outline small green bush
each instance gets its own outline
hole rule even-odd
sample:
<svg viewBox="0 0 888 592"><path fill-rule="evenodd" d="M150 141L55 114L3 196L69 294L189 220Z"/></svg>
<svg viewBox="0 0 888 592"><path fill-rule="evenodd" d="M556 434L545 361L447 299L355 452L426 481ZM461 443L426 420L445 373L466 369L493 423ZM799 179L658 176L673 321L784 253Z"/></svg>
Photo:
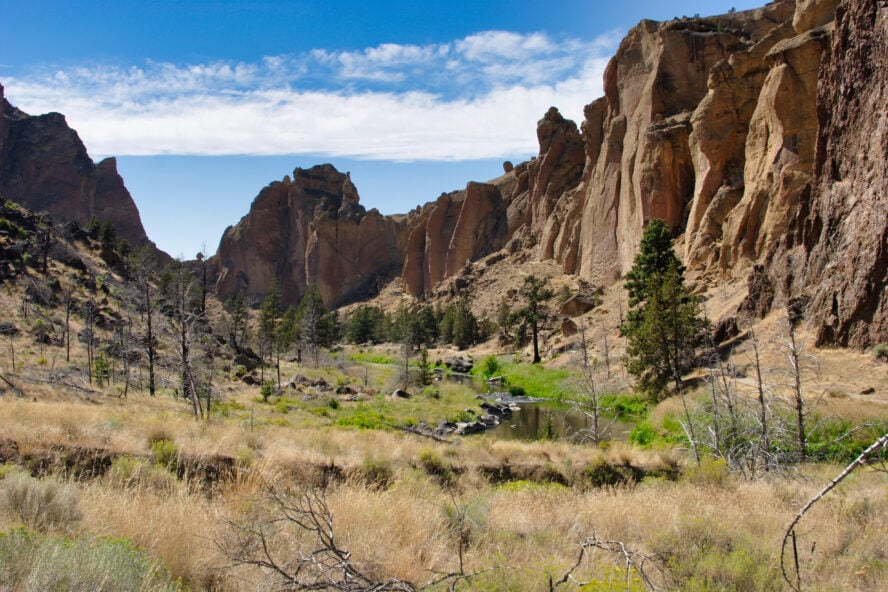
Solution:
<svg viewBox="0 0 888 592"><path fill-rule="evenodd" d="M134 487L145 488L160 492L167 492L171 491L176 482L176 477L169 472L166 466L162 466L158 464L151 464L135 458L124 455L117 458L113 461L108 476L111 485L122 488Z"/></svg>
<svg viewBox="0 0 888 592"><path fill-rule="evenodd" d="M418 457L418 465L424 472L439 479L445 485L450 484L454 481L455 477L453 470L449 463L441 459L434 450L426 448L421 450Z"/></svg>
<svg viewBox="0 0 888 592"><path fill-rule="evenodd" d="M481 366L481 370L483 378L490 378L496 375L501 368L498 358L494 355L489 355L483 359Z"/></svg>
<svg viewBox="0 0 888 592"><path fill-rule="evenodd" d="M160 440L151 444L151 452L154 463L168 469L174 469L177 465L179 452L178 447L174 442L167 440Z"/></svg>
<svg viewBox="0 0 888 592"><path fill-rule="evenodd" d="M625 418L640 417L645 416L648 410L648 401L644 398L635 394L603 394L599 401L601 406L607 409L609 413L621 419Z"/></svg>
<svg viewBox="0 0 888 592"><path fill-rule="evenodd" d="M21 528L0 534L0 587L4 590L38 590L124 592L180 592L182 588L166 569L150 558L129 539L80 537L76 538L42 536Z"/></svg>
<svg viewBox="0 0 888 592"><path fill-rule="evenodd" d="M523 397L527 394L525 390L522 386L518 385L513 385L509 387L509 394L514 397Z"/></svg>
<svg viewBox="0 0 888 592"><path fill-rule="evenodd" d="M235 460L238 467L246 468L252 465L255 459L255 450L247 446L242 446L236 451Z"/></svg>
<svg viewBox="0 0 888 592"><path fill-rule="evenodd" d="M379 412L367 409L356 409L353 414L338 418L336 425L343 427L355 427L361 429L388 429L388 423L394 423L393 419L387 417Z"/></svg>
<svg viewBox="0 0 888 592"><path fill-rule="evenodd" d="M766 592L784 590L779 568L773 558L773 549L763 542L723 526L717 520L694 517L686 520L672 531L660 536L653 541L652 550L666 561L667 570L673 586L669 588L692 592L708 592L714 590L729 592L757 591Z"/></svg>
<svg viewBox="0 0 888 592"><path fill-rule="evenodd" d="M393 479L394 473L390 461L384 459L370 458L366 458L363 462L360 468L360 473L363 480L366 485L372 488L379 489L383 489L389 486Z"/></svg>
<svg viewBox="0 0 888 592"><path fill-rule="evenodd" d="M275 381L267 380L263 382L261 387L260 394L263 402L268 403L269 399L275 394Z"/></svg>
<svg viewBox="0 0 888 592"><path fill-rule="evenodd" d="M628 437L629 441L634 444L641 447L648 447L657 439L658 435L654 427L648 421L643 421L638 423L630 433Z"/></svg>
<svg viewBox="0 0 888 592"><path fill-rule="evenodd" d="M724 458L716 458L708 456L702 459L699 465L695 465L688 468L684 474L684 479L697 486L706 486L725 487L730 481L730 473L727 462Z"/></svg>
<svg viewBox="0 0 888 592"><path fill-rule="evenodd" d="M5 513L29 527L44 532L51 530L67 530L80 520L81 515L77 506L79 499L77 491L73 486L60 484L52 479L39 480L20 472L10 472L4 479L0 488L0 507Z"/></svg>
<svg viewBox="0 0 888 592"><path fill-rule="evenodd" d="M888 344L878 344L872 348L872 355L876 360L884 362L888 362Z"/></svg>

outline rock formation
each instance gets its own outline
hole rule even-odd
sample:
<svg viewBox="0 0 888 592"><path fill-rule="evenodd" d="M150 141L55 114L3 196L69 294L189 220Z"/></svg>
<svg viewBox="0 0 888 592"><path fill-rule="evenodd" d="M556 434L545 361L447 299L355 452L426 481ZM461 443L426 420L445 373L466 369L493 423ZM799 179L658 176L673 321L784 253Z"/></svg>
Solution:
<svg viewBox="0 0 888 592"><path fill-rule="evenodd" d="M298 303L308 286L317 283L326 306L335 306L375 294L379 287L397 275L402 264L401 225L392 218L383 216L376 210L366 211L359 203L358 193L349 176L339 172L331 165L320 165L307 170L295 168L292 180L287 177L264 188L255 199L248 214L236 225L225 230L212 264L218 273L217 292L223 299L238 293L255 300L261 299L268 291L273 280L278 282L285 303Z"/></svg>
<svg viewBox="0 0 888 592"><path fill-rule="evenodd" d="M835 30L830 50L822 68L817 100L818 132L815 168L815 183L802 251L807 251L806 282L801 288L808 290L812 297L809 312L818 330L817 338L820 343L865 347L888 342L888 168L888 3L857 0L843 3L836 12Z"/></svg>
<svg viewBox="0 0 888 592"><path fill-rule="evenodd" d="M605 96L586 106L581 127L551 108L538 123L539 156L526 163L505 163L503 176L438 198L403 217L390 218L362 211L351 185L340 173L324 168L332 193L324 200L308 188L306 172L296 172L292 183L272 184L259 195L250 214L223 237L218 258L222 296L241 290L259 296L276 276L291 296L316 281L329 305L358 298L398 275L405 292L420 297L433 293L445 279L464 276L468 265L496 252L557 262L563 272L603 286L630 268L646 222L662 217L672 229L692 279L700 290L726 279L750 277L751 295L743 310L757 316L792 299L811 302L807 313L818 322L820 342L863 346L888 339L888 306L885 295L888 224L885 171L888 164L885 110L888 82L884 3L861 0L778 0L758 9L705 18L643 21L628 33L604 73ZM373 261L360 258L370 247L373 232Z"/></svg>
<svg viewBox="0 0 888 592"><path fill-rule="evenodd" d="M115 225L118 238L125 239L134 245L151 244L147 237L135 204L116 168L116 159L108 158L96 165L90 158L77 133L68 126L64 116L58 113L31 116L15 108L5 98L0 85L0 195L35 211L46 211L55 218L85 225L94 214L99 221L108 220Z"/></svg>

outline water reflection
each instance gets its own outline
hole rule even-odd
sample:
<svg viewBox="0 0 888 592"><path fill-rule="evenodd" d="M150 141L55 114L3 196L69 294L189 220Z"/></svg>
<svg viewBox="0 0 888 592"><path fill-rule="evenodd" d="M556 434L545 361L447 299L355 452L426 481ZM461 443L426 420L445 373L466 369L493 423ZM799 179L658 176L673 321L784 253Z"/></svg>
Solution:
<svg viewBox="0 0 888 592"><path fill-rule="evenodd" d="M592 430L593 419L572 405L556 401L540 400L530 400L519 397L509 397L507 393L502 393L496 397L499 401L517 404L519 409L513 412L512 416L504 418L501 424L483 432L495 438L510 440L536 440L548 437L556 438L577 437L582 430ZM634 425L605 417L600 417L599 424L602 439L615 440L625 440ZM443 380L471 387L477 393L490 397L491 393L487 385L469 374L451 373L443 376Z"/></svg>
<svg viewBox="0 0 888 592"><path fill-rule="evenodd" d="M519 403L520 409L514 412L511 418L507 418L498 426L487 431L486 434L496 438L518 440L535 440L545 438L549 433L555 438L576 437L579 431L592 429L593 419L575 408L552 402ZM617 439L624 440L631 427L625 423L601 417L599 424L604 439Z"/></svg>

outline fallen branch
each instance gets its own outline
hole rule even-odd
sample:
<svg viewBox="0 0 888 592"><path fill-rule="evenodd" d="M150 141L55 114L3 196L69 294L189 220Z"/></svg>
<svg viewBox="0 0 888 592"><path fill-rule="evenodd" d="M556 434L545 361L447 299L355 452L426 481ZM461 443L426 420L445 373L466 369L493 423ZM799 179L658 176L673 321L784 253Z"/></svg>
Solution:
<svg viewBox="0 0 888 592"><path fill-rule="evenodd" d="M597 548L623 556L625 562L627 582L627 590L631 589L631 575L633 569L647 589L655 592L659 590L645 570L645 563L655 560L654 556L642 554L629 548L621 541L613 541L601 539L594 530L592 536L588 537L581 543L578 557L573 566L566 571L563 576L556 581L549 579L549 591L554 592L556 588L570 580L580 587L586 586L589 582L580 582L573 577L573 573L581 564L588 548Z"/></svg>
<svg viewBox="0 0 888 592"><path fill-rule="evenodd" d="M18 397L23 397L24 393L13 383L8 379L2 375L0 375L0 379L9 386Z"/></svg>
<svg viewBox="0 0 888 592"><path fill-rule="evenodd" d="M798 572L798 560L795 556L796 582L791 581L786 569L785 560L787 542L792 538L795 542L794 529L802 518L812 506L834 488L858 467L866 464L868 459L881 449L888 449L888 432L879 438L865 450L824 488L801 508L787 528L782 541L781 547L780 562L782 574L785 580L794 592L801 592L800 574Z"/></svg>

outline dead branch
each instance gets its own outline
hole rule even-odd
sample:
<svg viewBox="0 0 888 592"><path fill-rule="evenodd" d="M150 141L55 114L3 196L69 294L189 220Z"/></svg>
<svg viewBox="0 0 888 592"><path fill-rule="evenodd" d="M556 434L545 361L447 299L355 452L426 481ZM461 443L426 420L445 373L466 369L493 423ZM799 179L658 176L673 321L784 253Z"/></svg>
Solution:
<svg viewBox="0 0 888 592"><path fill-rule="evenodd" d="M8 379L2 375L0 375L0 379L9 386L18 397L23 397L24 393L13 383Z"/></svg>
<svg viewBox="0 0 888 592"><path fill-rule="evenodd" d="M597 548L614 554L621 555L625 563L627 582L627 590L630 590L632 569L637 574L647 589L655 592L661 589L654 584L651 578L646 572L646 563L655 561L655 556L644 554L630 549L621 541L602 540L594 530L592 536L586 538L580 545L579 553L576 561L558 580L554 581L550 578L549 583L549 591L554 592L556 588L569 580L581 587L588 584L588 582L580 582L573 577L573 573L581 564L588 549Z"/></svg>
<svg viewBox="0 0 888 592"><path fill-rule="evenodd" d="M309 489L297 495L286 494L269 485L266 499L272 504L272 515L261 519L247 519L240 523L229 522L229 536L225 540L217 542L217 547L231 562L231 567L244 566L256 567L272 576L277 582L276 588L285 591L328 590L343 592L416 592L449 582L449 590L455 590L458 584L486 572L505 568L497 565L465 573L461 568L458 572L437 573L428 583L418 585L403 579L386 575L379 569L356 562L349 551L341 547L335 535L333 516L322 491ZM294 551L285 552L273 548L273 541L282 528L294 528L299 534L306 533L313 535L313 543Z"/></svg>
<svg viewBox="0 0 888 592"><path fill-rule="evenodd" d="M795 528L802 518L812 506L834 488L858 467L867 463L868 459L881 449L888 449L888 433L885 433L865 450L824 488L801 508L787 528L783 537L781 547L780 562L782 574L785 580L794 592L801 592L800 579L798 572L796 582L791 581L785 565L786 546L790 538L794 538ZM796 570L798 568L796 557Z"/></svg>

